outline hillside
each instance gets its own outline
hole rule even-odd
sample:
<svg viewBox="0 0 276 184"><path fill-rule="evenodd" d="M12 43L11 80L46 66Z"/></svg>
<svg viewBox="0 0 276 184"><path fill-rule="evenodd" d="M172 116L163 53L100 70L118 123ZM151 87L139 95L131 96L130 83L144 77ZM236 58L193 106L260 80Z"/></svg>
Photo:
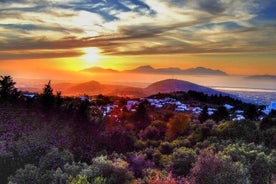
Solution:
<svg viewBox="0 0 276 184"><path fill-rule="evenodd" d="M195 91L202 92L209 95L213 95L218 94L226 95L228 94L206 87L202 86L186 81L179 80L173 79L168 79L166 80L160 81L152 84L148 86L148 87L144 89L145 93L150 94L148 95L159 93L168 93L178 91L182 91L186 92L190 90Z"/></svg>
<svg viewBox="0 0 276 184"><path fill-rule="evenodd" d="M74 96L86 94L87 95L96 95L101 94L106 95L117 96L140 97L144 97L158 93L168 93L178 91L182 91L186 92L190 90L201 92L209 95L220 94L224 95L228 95L228 94L206 87L202 86L186 81L170 79L159 81L154 83L145 88L132 87L128 86L118 85L114 85L102 84L96 81L91 81L83 83L77 84L56 84L54 89L58 91L62 91L63 95L71 96L72 95Z"/></svg>
<svg viewBox="0 0 276 184"><path fill-rule="evenodd" d="M65 94L73 95L90 94L98 94L103 93L101 92L105 90L105 86L96 81L88 81L90 82L81 83L73 86L66 89L60 90Z"/></svg>
<svg viewBox="0 0 276 184"><path fill-rule="evenodd" d="M86 94L87 95L96 95L101 94L115 96L120 96L137 97L141 97L146 96L141 88L129 87L130 86L112 85L102 84L96 81L88 81L90 82L86 82L78 84L62 85L56 84L55 86L55 90L60 91L62 91L62 94L68 96L77 96Z"/></svg>

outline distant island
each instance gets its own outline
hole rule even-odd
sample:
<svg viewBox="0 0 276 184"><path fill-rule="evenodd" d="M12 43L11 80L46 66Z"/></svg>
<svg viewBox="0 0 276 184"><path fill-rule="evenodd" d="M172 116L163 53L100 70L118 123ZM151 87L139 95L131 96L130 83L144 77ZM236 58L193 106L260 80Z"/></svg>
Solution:
<svg viewBox="0 0 276 184"><path fill-rule="evenodd" d="M171 74L184 75L211 75L222 76L226 76L229 75L225 72L220 70L218 70L202 67L191 68L185 69L181 69L176 67L160 68L153 68L153 67L149 65L144 65L146 66L140 66L134 69L121 71L121 73L134 73L153 74L166 74L173 75ZM85 72L98 73L100 72L103 73L115 73L119 72L119 71L111 69L107 69L99 67L90 67L92 68L88 68L81 71Z"/></svg>

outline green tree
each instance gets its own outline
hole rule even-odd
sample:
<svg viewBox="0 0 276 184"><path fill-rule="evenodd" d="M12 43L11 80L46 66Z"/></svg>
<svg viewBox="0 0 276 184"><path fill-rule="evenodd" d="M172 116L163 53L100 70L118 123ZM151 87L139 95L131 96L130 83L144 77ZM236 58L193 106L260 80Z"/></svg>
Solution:
<svg viewBox="0 0 276 184"><path fill-rule="evenodd" d="M250 183L255 184L268 184L272 182L271 180L272 176L276 172L275 165L276 161L275 156L275 151L273 151L269 154L268 150L265 147L251 143L252 144L241 144L235 143L237 144L228 145L223 153L225 155L229 155L232 159L235 162L239 162L243 164L248 170L250 175Z"/></svg>
<svg viewBox="0 0 276 184"><path fill-rule="evenodd" d="M89 100L87 99L83 100L81 100L80 104L78 106L77 117L80 122L87 122L89 120L90 106L91 104Z"/></svg>
<svg viewBox="0 0 276 184"><path fill-rule="evenodd" d="M180 147L173 152L172 157L172 164L173 173L180 176L185 176L189 173L193 163L195 162L196 158L196 152L192 149L184 147Z"/></svg>
<svg viewBox="0 0 276 184"><path fill-rule="evenodd" d="M256 106L252 104L248 105L245 109L245 111L244 114L246 119L253 120L257 120L258 118L258 116L259 114Z"/></svg>
<svg viewBox="0 0 276 184"><path fill-rule="evenodd" d="M267 147L272 149L276 149L276 127L271 127L273 128L268 128L270 129L260 131L260 141L264 143Z"/></svg>
<svg viewBox="0 0 276 184"><path fill-rule="evenodd" d="M212 116L213 120L217 122L224 120L228 120L229 118L229 113L227 109L223 106L220 106L214 113Z"/></svg>
<svg viewBox="0 0 276 184"><path fill-rule="evenodd" d="M78 175L77 177L73 178L70 182L70 184L90 184L87 179L87 176L83 175Z"/></svg>
<svg viewBox="0 0 276 184"><path fill-rule="evenodd" d="M244 140L248 142L256 142L258 138L257 126L256 126L255 122L247 120L243 120L245 121L227 121L220 124L218 126L215 130L215 131L218 136L219 137L224 139L239 140Z"/></svg>
<svg viewBox="0 0 276 184"><path fill-rule="evenodd" d="M66 150L58 149L59 148L54 148L49 152L46 155L40 159L40 168L43 170L55 170L58 168L63 168L66 163L72 163L73 161L73 154Z"/></svg>
<svg viewBox="0 0 276 184"><path fill-rule="evenodd" d="M275 129L276 127L276 110L272 110L274 111L271 111L269 115L267 117L263 118L259 125L260 130L266 130L274 127Z"/></svg>
<svg viewBox="0 0 276 184"><path fill-rule="evenodd" d="M191 171L190 178L190 183L193 184L222 184L220 183L227 184L249 184L248 176L247 175L247 171L243 166L243 165L237 162L236 163L232 161L229 157L223 157L218 155L211 151L203 151L199 156Z"/></svg>
<svg viewBox="0 0 276 184"><path fill-rule="evenodd" d="M39 175L39 170L36 166L28 164L22 169L20 169L16 171L15 175L9 177L9 184L35 184L39 183L40 173Z"/></svg>
<svg viewBox="0 0 276 184"><path fill-rule="evenodd" d="M203 109L198 118L201 123L204 123L208 118L209 120L208 107L207 106L204 106Z"/></svg>
<svg viewBox="0 0 276 184"><path fill-rule="evenodd" d="M56 107L59 108L62 104L64 101L61 95L61 91L58 91L56 94L55 103L56 101Z"/></svg>
<svg viewBox="0 0 276 184"><path fill-rule="evenodd" d="M133 120L135 125L135 129L138 131L145 129L149 124L150 126L151 121L149 116L147 112L147 110L144 104L145 103L140 103L138 107L136 112L133 115L132 120Z"/></svg>
<svg viewBox="0 0 276 184"><path fill-rule="evenodd" d="M209 136L211 135L211 130L208 126L204 125L201 125L197 127L192 133L192 134L189 135L188 139L189 139L191 143L195 143L200 142L204 140Z"/></svg>
<svg viewBox="0 0 276 184"><path fill-rule="evenodd" d="M181 113L176 115L168 122L167 127L166 135L168 138L172 138L176 136L177 134L181 134L183 133L189 128L190 124L190 116L187 114L185 114Z"/></svg>
<svg viewBox="0 0 276 184"><path fill-rule="evenodd" d="M16 83L13 80L11 76L1 76L0 85L0 99L6 101L10 100L14 100L18 98L20 94L20 93L15 86Z"/></svg>
<svg viewBox="0 0 276 184"><path fill-rule="evenodd" d="M52 108L54 104L55 100L54 93L53 95L53 90L51 86L51 81L49 81L45 86L43 89L43 93L41 95L41 103L42 107L44 110L48 110Z"/></svg>
<svg viewBox="0 0 276 184"><path fill-rule="evenodd" d="M93 181L94 181L98 180L103 181L109 184L118 184L116 183L124 184L131 183L133 180L133 173L132 173L128 170L128 166L127 162L126 162L121 159L110 160L105 156L101 156L97 157L92 160L91 171L89 174L91 176L87 176Z"/></svg>

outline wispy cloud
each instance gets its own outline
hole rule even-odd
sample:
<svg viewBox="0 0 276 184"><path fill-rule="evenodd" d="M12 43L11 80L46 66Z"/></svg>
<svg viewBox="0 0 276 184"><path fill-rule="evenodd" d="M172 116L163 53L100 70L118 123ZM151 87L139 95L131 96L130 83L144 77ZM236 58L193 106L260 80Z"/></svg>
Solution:
<svg viewBox="0 0 276 184"><path fill-rule="evenodd" d="M270 52L276 50L276 25L267 20L259 20L259 14L264 14L266 9L273 2L267 1L251 0L238 1L234 0L187 0L183 1L171 0L161 0L157 1L147 0L118 0L114 1L94 0L81 0L77 2L72 0L43 0L39 1L31 0L10 1L2 0L0 4L0 59L4 60L15 58L46 57L74 57L81 54L77 49L85 47L100 47L103 54L116 55L132 55L155 54L211 53L252 52ZM19 50L23 51L28 54L14 52Z"/></svg>
<svg viewBox="0 0 276 184"><path fill-rule="evenodd" d="M31 50L24 50L20 51L16 50L6 51L0 51L1 59L4 60L30 59L50 58L58 58L71 57L75 57L83 55L83 52L79 51L75 51L61 50L60 49L56 51L52 50L41 50L38 52Z"/></svg>

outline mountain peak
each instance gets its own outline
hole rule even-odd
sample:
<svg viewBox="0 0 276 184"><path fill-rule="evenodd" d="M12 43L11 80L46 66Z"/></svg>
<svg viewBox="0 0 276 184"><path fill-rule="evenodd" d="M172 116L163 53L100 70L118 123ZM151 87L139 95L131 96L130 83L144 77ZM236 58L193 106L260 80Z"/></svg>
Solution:
<svg viewBox="0 0 276 184"><path fill-rule="evenodd" d="M185 70L187 74L202 75L227 75L226 73L220 70L216 69L216 70L208 68L202 67L195 67L197 68L193 68L187 69Z"/></svg>
<svg viewBox="0 0 276 184"><path fill-rule="evenodd" d="M143 66L138 67L135 69L133 70L145 70L146 72L146 70L150 71L155 69L151 66L149 65L145 65Z"/></svg>
<svg viewBox="0 0 276 184"><path fill-rule="evenodd" d="M123 72L130 72L133 73L131 72L138 73L153 73L155 70L152 66L148 65L143 65L145 66L140 66L134 69L130 70L126 70Z"/></svg>

